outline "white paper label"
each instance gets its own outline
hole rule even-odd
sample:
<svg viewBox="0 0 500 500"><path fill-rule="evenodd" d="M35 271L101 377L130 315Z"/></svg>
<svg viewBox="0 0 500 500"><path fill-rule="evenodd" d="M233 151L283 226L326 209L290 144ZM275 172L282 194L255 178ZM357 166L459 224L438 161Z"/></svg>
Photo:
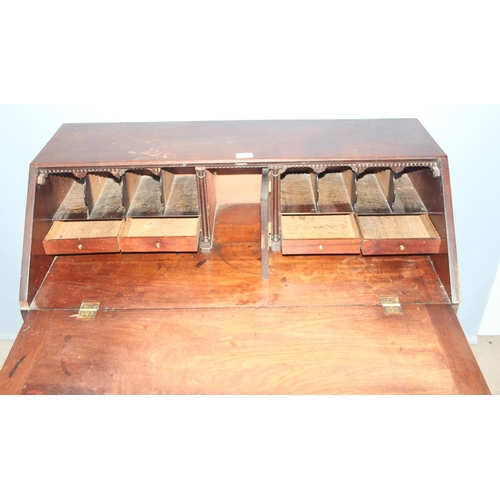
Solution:
<svg viewBox="0 0 500 500"><path fill-rule="evenodd" d="M236 153L236 158L239 159L244 159L253 158L253 153Z"/></svg>

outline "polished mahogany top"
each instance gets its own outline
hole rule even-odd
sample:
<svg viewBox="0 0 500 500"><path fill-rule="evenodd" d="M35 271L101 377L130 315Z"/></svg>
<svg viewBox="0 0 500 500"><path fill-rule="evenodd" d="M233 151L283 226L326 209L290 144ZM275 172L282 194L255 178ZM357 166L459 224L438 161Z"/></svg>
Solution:
<svg viewBox="0 0 500 500"><path fill-rule="evenodd" d="M103 167L122 166L234 164L240 162L259 165L268 163L283 162L407 160L437 159L446 155L417 119L365 119L361 120L274 120L128 123L63 124L33 162L33 166L44 168L53 167Z"/></svg>

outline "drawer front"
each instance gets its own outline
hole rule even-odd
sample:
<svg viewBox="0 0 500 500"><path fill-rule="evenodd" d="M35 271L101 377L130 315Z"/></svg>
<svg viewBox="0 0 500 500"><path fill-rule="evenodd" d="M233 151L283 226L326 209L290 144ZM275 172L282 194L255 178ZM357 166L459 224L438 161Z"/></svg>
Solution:
<svg viewBox="0 0 500 500"><path fill-rule="evenodd" d="M149 253L158 252L195 252L198 250L199 230L200 223L199 218L164 218L138 219L128 218L125 223L122 231L120 235L120 247L122 252L126 253L145 252Z"/></svg>
<svg viewBox="0 0 500 500"><path fill-rule="evenodd" d="M360 254L360 238L358 228L353 214L337 214L335 215L289 215L281 217L282 241L282 254L286 255L311 254Z"/></svg>
<svg viewBox="0 0 500 500"><path fill-rule="evenodd" d="M122 226L122 220L100 221L86 220L84 221L55 221L51 227L43 241L45 253L49 255L81 254L102 253L114 253L120 251L119 247L118 236Z"/></svg>
<svg viewBox="0 0 500 500"><path fill-rule="evenodd" d="M284 255L325 254L360 254L360 239L352 238L354 239L329 239L307 240L282 240L282 252Z"/></svg>
<svg viewBox="0 0 500 500"><path fill-rule="evenodd" d="M361 250L364 255L380 255L433 254L442 253L446 251L446 244L445 240L439 239L363 239L361 245Z"/></svg>
<svg viewBox="0 0 500 500"><path fill-rule="evenodd" d="M119 242L121 251L125 253L146 252L197 252L198 248L198 236L178 236L176 237L121 237Z"/></svg>
<svg viewBox="0 0 500 500"><path fill-rule="evenodd" d="M70 239L48 240L43 240L44 251L48 255L88 254L97 253L116 253L120 251L118 237L104 237L106 238Z"/></svg>

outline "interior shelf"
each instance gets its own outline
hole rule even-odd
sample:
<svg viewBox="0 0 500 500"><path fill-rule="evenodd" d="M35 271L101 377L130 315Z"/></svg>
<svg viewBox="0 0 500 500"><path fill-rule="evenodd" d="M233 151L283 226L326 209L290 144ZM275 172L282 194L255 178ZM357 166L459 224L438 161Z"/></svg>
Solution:
<svg viewBox="0 0 500 500"><path fill-rule="evenodd" d="M66 220L87 218L87 207L84 200L85 198L85 185L83 180L76 180L72 179L66 195L57 209L53 217L54 220Z"/></svg>
<svg viewBox="0 0 500 500"><path fill-rule="evenodd" d="M281 213L349 213L354 211L352 206L354 183L353 173L350 169L336 172L325 172L318 175L314 172L302 173L291 172L284 174L281 180Z"/></svg>
<svg viewBox="0 0 500 500"><path fill-rule="evenodd" d="M124 222L120 237L120 251L125 252L196 252L198 248L198 241L200 229L200 220L196 217L190 218L168 218L128 219Z"/></svg>
<svg viewBox="0 0 500 500"><path fill-rule="evenodd" d="M435 228L427 214L416 215L366 216L361 216L357 218L362 236L361 250L364 255L394 254L418 254L422 253L429 254L440 253L444 250L443 246L444 242Z"/></svg>
<svg viewBox="0 0 500 500"><path fill-rule="evenodd" d="M200 228L200 208L195 174L176 174L164 168L157 172L146 170L128 171L116 178L109 173L88 173L82 180L67 174L50 174L45 186L51 193L53 223L43 243L45 252L52 255L74 253L171 251L197 251Z"/></svg>
<svg viewBox="0 0 500 500"><path fill-rule="evenodd" d="M427 209L413 185L407 173L403 173L403 174L396 176L394 182L395 198L392 207L393 214L423 213L427 212Z"/></svg>
<svg viewBox="0 0 500 500"><path fill-rule="evenodd" d="M198 242L200 227L200 220L196 217L191 218L148 218L142 219L130 218L123 220L55 221L43 241L44 251L48 255L85 254L94 253L143 252L196 252L198 248Z"/></svg>
<svg viewBox="0 0 500 500"><path fill-rule="evenodd" d="M124 174L123 183L123 198L127 217L157 217L162 215L162 204L160 190L160 181L159 177L147 174L132 172L128 172Z"/></svg>
<svg viewBox="0 0 500 500"><path fill-rule="evenodd" d="M318 175L314 172L286 173L281 176L281 214L280 225L282 254L339 253L362 253L366 255L440 253L444 251L445 236L439 212L443 208L439 198L441 184L439 176L435 177L430 169L423 167L412 168L396 174L390 168L380 168L368 170L358 175L350 169L342 169L335 171L326 171ZM425 195L428 208L420 195ZM436 229L434 222L438 223L441 233ZM430 214L437 209L438 213Z"/></svg>
<svg viewBox="0 0 500 500"><path fill-rule="evenodd" d="M350 169L339 172L324 172L318 176L318 212L323 213L332 213L353 212L352 202L354 183L353 173Z"/></svg>
<svg viewBox="0 0 500 500"><path fill-rule="evenodd" d="M390 198L388 197L389 179L392 172L388 172L386 176L384 171L375 173L367 172L357 178L357 197L355 205L356 213L369 213L388 214L392 213L390 202Z"/></svg>
<svg viewBox="0 0 500 500"><path fill-rule="evenodd" d="M104 221L55 221L43 241L44 250L47 255L59 255L85 253L113 253L119 251L119 243L118 238L121 228L122 220L106 220Z"/></svg>
<svg viewBox="0 0 500 500"><path fill-rule="evenodd" d="M282 227L282 251L283 255L298 254L358 254L360 249L360 234L353 214L346 215L282 215L281 221Z"/></svg>
<svg viewBox="0 0 500 500"><path fill-rule="evenodd" d="M119 218L124 215L124 207L122 201L121 185L119 181L110 175L92 174L88 174L85 179L85 202L87 206L89 215L88 219L108 219Z"/></svg>
<svg viewBox="0 0 500 500"><path fill-rule="evenodd" d="M376 215L372 216L348 214L349 215L282 215L281 219L282 231L282 251L283 255L300 254L348 254L379 255L410 254L428 254L441 253L445 250L443 241L427 214L413 215Z"/></svg>
<svg viewBox="0 0 500 500"><path fill-rule="evenodd" d="M424 213L428 211L414 186L410 177L407 173L395 174L389 169L381 169L374 171L368 171L358 176L351 169L345 169L340 171L327 171L318 175L314 172L286 173L281 178L281 190L280 203L281 213L285 214L316 213L320 214L339 213L376 214L401 214Z"/></svg>
<svg viewBox="0 0 500 500"><path fill-rule="evenodd" d="M281 181L281 213L304 213L317 212L317 190L314 173L299 173L291 172L285 174Z"/></svg>
<svg viewBox="0 0 500 500"><path fill-rule="evenodd" d="M169 217L188 216L198 216L200 212L197 188L195 175L174 175L167 172L162 173L162 178L163 194L165 202L164 215Z"/></svg>

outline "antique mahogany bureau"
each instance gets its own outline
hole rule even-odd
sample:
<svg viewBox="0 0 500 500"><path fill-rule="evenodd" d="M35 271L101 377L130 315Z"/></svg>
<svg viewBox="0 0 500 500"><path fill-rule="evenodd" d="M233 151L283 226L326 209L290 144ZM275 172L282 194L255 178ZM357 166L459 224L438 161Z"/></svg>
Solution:
<svg viewBox="0 0 500 500"><path fill-rule="evenodd" d="M488 389L456 317L459 300L458 272L447 156L416 119L232 121L208 122L64 124L30 165L20 297L24 323L0 374L0 392L10 394L294 394L396 394L409 393L432 394L488 393Z"/></svg>

